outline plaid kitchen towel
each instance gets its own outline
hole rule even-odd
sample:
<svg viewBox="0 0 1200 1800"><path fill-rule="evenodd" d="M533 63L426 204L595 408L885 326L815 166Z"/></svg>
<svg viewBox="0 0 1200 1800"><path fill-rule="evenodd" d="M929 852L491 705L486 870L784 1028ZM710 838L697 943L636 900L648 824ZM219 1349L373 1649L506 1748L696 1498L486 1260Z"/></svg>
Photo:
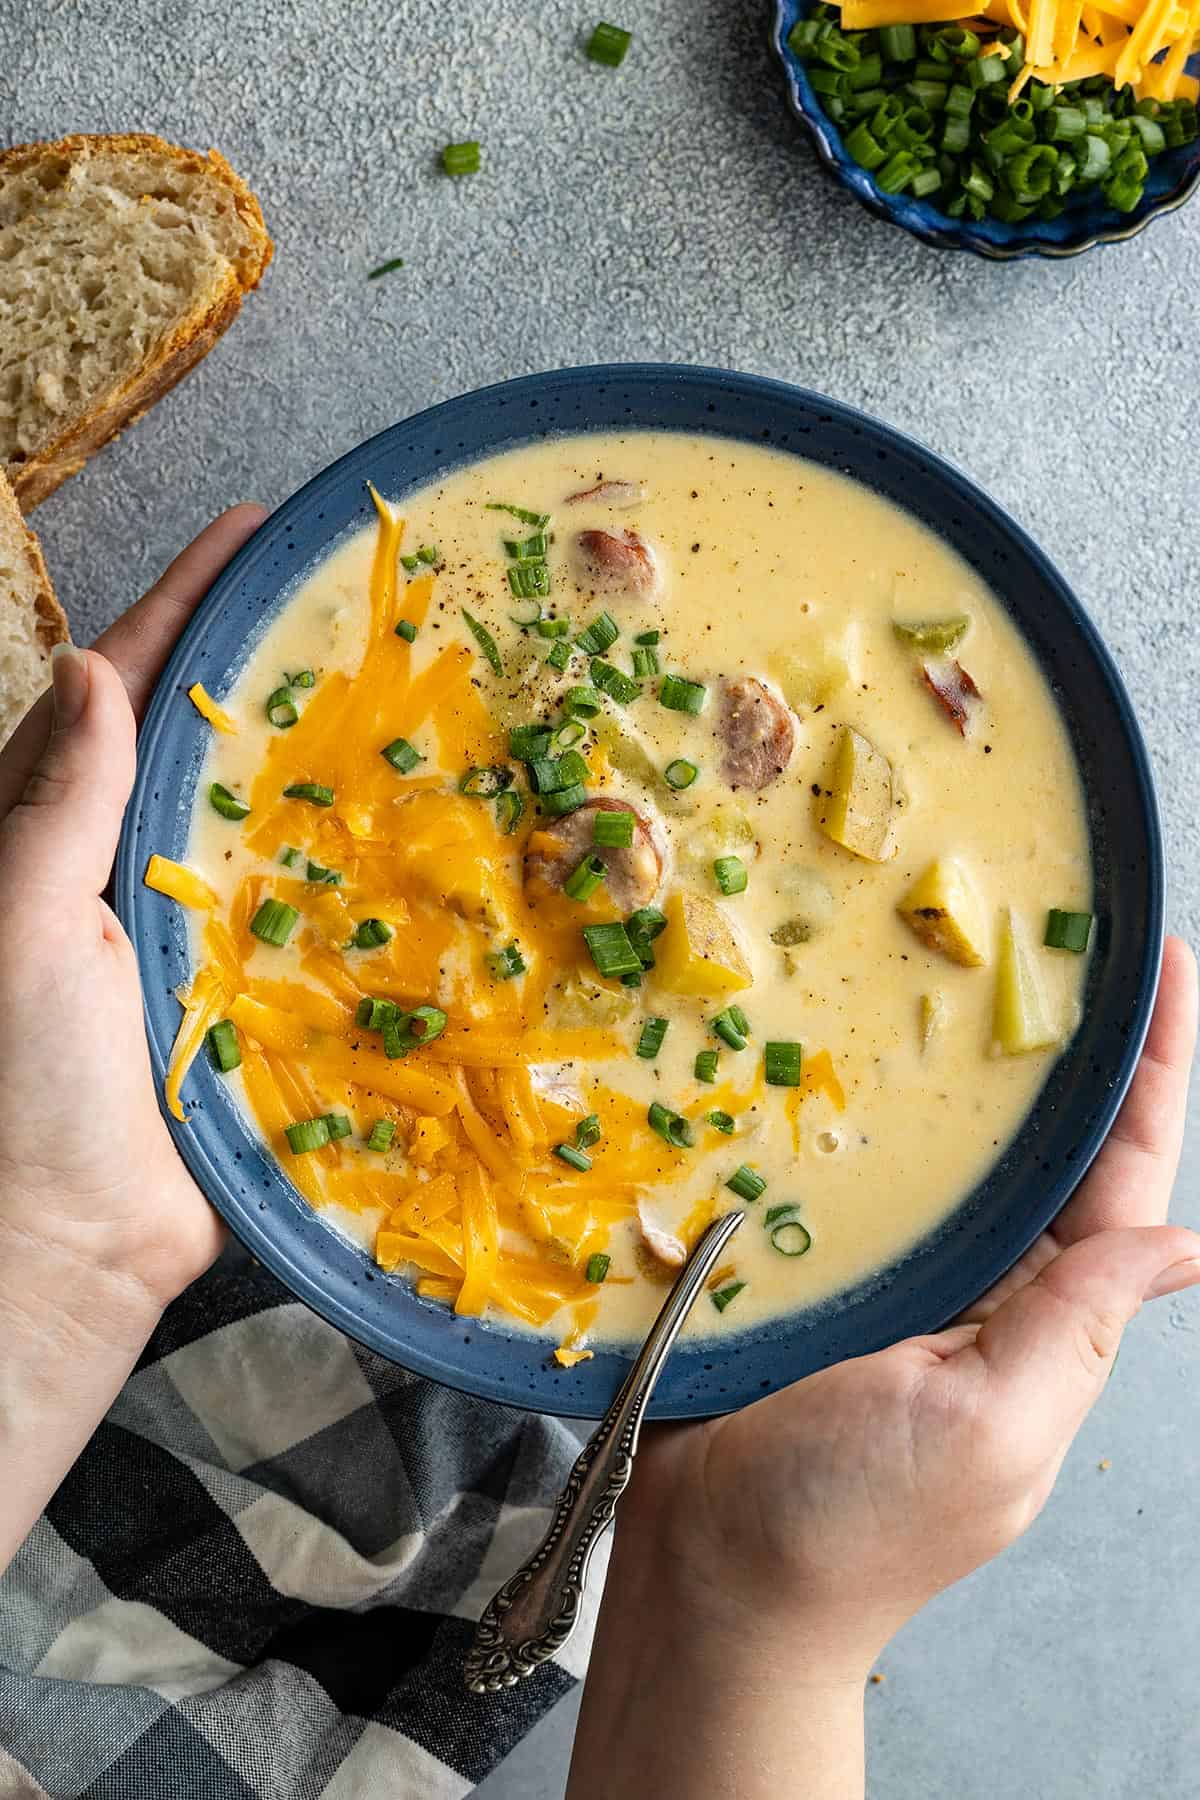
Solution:
<svg viewBox="0 0 1200 1800"><path fill-rule="evenodd" d="M228 1255L168 1311L130 1381L0 1582L0 1798L18 1800L439 1800L468 1793L582 1673L590 1644L598 1581L577 1635L553 1662L508 1694L481 1699L464 1690L461 1669L479 1611L540 1538L578 1442L562 1423L473 1400L410 1375L355 1345L309 1312L245 1257Z"/></svg>

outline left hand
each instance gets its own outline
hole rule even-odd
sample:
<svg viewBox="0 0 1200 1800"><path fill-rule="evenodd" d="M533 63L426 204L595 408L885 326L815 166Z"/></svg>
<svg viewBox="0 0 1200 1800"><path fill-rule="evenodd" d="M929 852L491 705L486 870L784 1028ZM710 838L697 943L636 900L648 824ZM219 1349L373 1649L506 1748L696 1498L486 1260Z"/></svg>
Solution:
<svg viewBox="0 0 1200 1800"><path fill-rule="evenodd" d="M54 656L52 692L36 704L0 756L0 1260L36 1250L61 1268L64 1300L84 1273L106 1272L142 1291L157 1311L210 1264L223 1242L219 1222L188 1176L165 1128L152 1082L135 954L104 898L134 771L135 727L175 639L218 573L266 515L261 508L243 504L212 523L171 566L152 590L86 652L63 646Z"/></svg>

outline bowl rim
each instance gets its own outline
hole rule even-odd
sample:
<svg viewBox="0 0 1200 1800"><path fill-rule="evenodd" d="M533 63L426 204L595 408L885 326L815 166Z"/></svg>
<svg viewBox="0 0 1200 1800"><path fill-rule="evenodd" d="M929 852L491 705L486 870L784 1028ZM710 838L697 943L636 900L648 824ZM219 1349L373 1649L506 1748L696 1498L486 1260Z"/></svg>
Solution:
<svg viewBox="0 0 1200 1800"><path fill-rule="evenodd" d="M229 1175L210 1158L198 1132L170 1117L161 1094L166 1055L153 1030L146 982L150 964L142 946L152 931L138 916L145 897L140 819L160 739L188 675L196 644L233 594L322 498L361 469L364 484L374 464L407 434L495 401L534 400L562 382L572 386L674 383L711 395L714 384L746 400L769 399L827 419L918 462L966 508L981 511L1055 593L1102 677L1122 726L1135 787L1141 797L1146 856L1147 926L1134 1004L1118 1066L1088 1130L1071 1153L1070 1166L1047 1175L1041 1198L1016 1220L989 1257L980 1253L972 1274L929 1310L925 1331L938 1330L1012 1267L1065 1205L1108 1135L1128 1088L1148 1030L1161 957L1165 895L1162 831L1149 759L1126 686L1096 627L1068 584L1025 529L957 465L919 440L851 405L774 378L700 365L640 362L582 365L518 376L438 403L373 434L321 470L283 501L228 563L190 618L158 680L139 732L137 771L120 836L113 883L115 909L137 952L149 1049L160 1109L186 1168L242 1244L296 1297L354 1341L417 1374L479 1398L563 1417L591 1419L602 1417L636 1348L597 1347L595 1362L570 1371L576 1382L548 1390L518 1391L489 1363L446 1370L444 1347L429 1351L385 1330L319 1281L312 1256L301 1260L261 1218L255 1206L237 1201ZM646 1416L661 1419L699 1419L733 1411L787 1382L780 1380L668 1400L660 1392ZM439 474L547 435L535 419L526 431L502 435L507 422L498 416L492 446L416 474L399 493L426 485ZM803 1310L723 1338L683 1341L675 1357L701 1349L716 1361L726 1346L786 1328ZM501 1355L514 1341L546 1350L550 1340L471 1318L454 1321L491 1340ZM331 529L323 549L303 561L308 571L331 552L341 534ZM295 581L294 575L272 583L272 610ZM557 435L585 434L598 427L579 420ZM949 1229L960 1206L915 1251ZM691 430L731 436L698 420ZM380 1273L355 1246L373 1281ZM602 1368L610 1378L597 1390L596 1376ZM286 1184L279 1160L265 1153ZM329 1233L314 1208L310 1220ZM851 1287L833 1303L861 1291ZM629 424L630 432L656 427Z"/></svg>
<svg viewBox="0 0 1200 1800"><path fill-rule="evenodd" d="M811 87L803 64L785 42L794 14L808 11L808 0L775 0L768 41L783 67L788 105L809 133L824 168L873 216L903 229L936 250L965 250L991 261L1008 262L1039 255L1053 261L1073 257L1097 246L1129 241L1158 219L1185 205L1200 183L1200 140L1195 140L1195 160L1176 188L1156 200L1132 218L1108 208L1113 225L1088 230L1084 236L1061 242L1028 229L1028 223L1006 227L1014 236L1002 244L982 232L975 221L951 219L930 202L917 201L906 195L883 195L869 173L850 157L838 126L825 113Z"/></svg>

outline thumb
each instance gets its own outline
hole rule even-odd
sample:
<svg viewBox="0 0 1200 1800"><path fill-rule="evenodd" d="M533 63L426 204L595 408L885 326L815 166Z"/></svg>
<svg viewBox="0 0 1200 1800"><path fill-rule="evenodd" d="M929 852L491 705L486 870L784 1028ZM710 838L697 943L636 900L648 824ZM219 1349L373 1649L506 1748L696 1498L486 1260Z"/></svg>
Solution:
<svg viewBox="0 0 1200 1800"><path fill-rule="evenodd" d="M98 896L109 878L124 808L131 790L135 763L134 718L120 677L103 656L63 643L52 651L53 716L47 743L18 799L0 826L0 869L11 882L69 891L84 888Z"/></svg>
<svg viewBox="0 0 1200 1800"><path fill-rule="evenodd" d="M1065 1429L1074 1430L1103 1387L1126 1325L1144 1302L1200 1282L1200 1236L1180 1227L1160 1226L1100 1232L1068 1248L1048 1264L1035 1279L1004 1301L981 1327L974 1343L992 1380L1004 1391L1006 1399L1032 1420L1040 1417L1056 1438Z"/></svg>

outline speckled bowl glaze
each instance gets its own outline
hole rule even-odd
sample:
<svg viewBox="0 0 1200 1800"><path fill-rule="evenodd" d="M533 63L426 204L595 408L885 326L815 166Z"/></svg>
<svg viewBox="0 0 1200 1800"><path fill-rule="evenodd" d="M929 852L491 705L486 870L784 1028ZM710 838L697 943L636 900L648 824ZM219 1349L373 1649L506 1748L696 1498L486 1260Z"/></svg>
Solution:
<svg viewBox="0 0 1200 1800"><path fill-rule="evenodd" d="M651 1412L658 1417L699 1417L734 1409L833 1361L939 1327L1005 1271L1055 1215L1095 1156L1131 1077L1148 1022L1161 950L1163 877L1156 807L1145 751L1121 680L1087 615L1043 553L993 501L936 454L859 412L785 384L740 374L670 365L628 365L541 373L453 400L382 433L345 456L281 506L225 570L184 633L152 699L140 739L137 778L119 849L115 904L140 957L152 1067L159 1083L180 1014L173 992L191 973L181 909L141 883L149 854L186 856L191 805L209 730L184 697L197 679L219 698L231 687L264 625L339 539L373 521L366 482L395 498L459 465L549 434L649 428L720 434L798 454L849 475L916 516L960 551L1010 610L1041 662L1068 722L1088 793L1098 919L1081 1030L1055 1067L1017 1139L949 1221L898 1264L826 1305L727 1338L686 1341L671 1355ZM190 1123L168 1121L181 1154L200 1186L250 1251L317 1312L367 1346L424 1375L479 1396L566 1415L598 1417L629 1367L626 1352L605 1349L570 1371L555 1366L546 1340L455 1316L417 1295L322 1223L242 1119L225 1084L200 1057L186 1084Z"/></svg>
<svg viewBox="0 0 1200 1800"><path fill-rule="evenodd" d="M1142 199L1131 213L1121 213L1105 205L1102 199L1073 198L1058 219L1012 225L987 216L980 222L952 220L932 202L881 192L871 175L846 152L839 129L828 118L811 86L803 64L786 45L792 27L811 10L815 0L776 0L770 40L784 67L789 103L809 132L824 165L870 211L936 248L966 250L988 259L1007 261L1033 256L1060 258L1074 256L1096 245L1122 242L1140 233L1152 220L1183 205L1200 181L1200 139L1152 159ZM1193 58L1188 67L1195 74L1199 59Z"/></svg>

